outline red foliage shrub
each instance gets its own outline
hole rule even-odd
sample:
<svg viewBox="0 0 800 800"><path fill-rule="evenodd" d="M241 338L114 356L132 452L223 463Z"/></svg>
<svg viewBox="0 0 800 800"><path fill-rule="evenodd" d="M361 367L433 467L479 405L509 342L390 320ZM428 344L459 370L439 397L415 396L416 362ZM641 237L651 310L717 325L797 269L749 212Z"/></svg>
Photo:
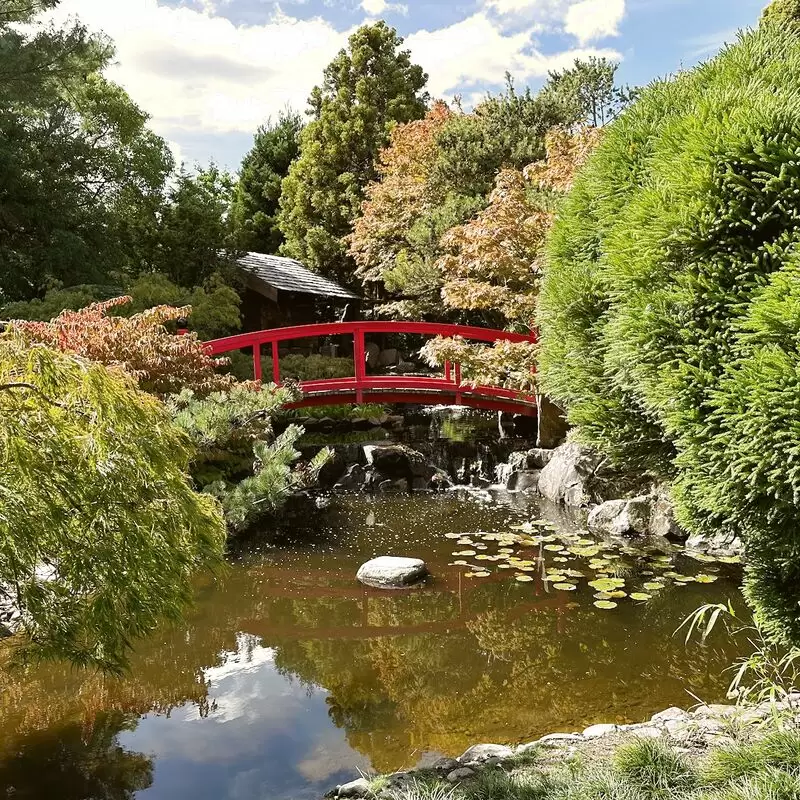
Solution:
<svg viewBox="0 0 800 800"><path fill-rule="evenodd" d="M135 378L143 390L156 394L168 394L187 388L203 394L228 388L233 378L217 374L215 370L219 362L210 356L195 334L176 335L164 327L166 323L189 316L191 307L158 306L128 318L107 315L109 310L132 301L127 296L93 304L78 311L65 311L49 322L11 321L11 327L16 330L31 344L38 343L66 352L70 352L124 371Z"/></svg>

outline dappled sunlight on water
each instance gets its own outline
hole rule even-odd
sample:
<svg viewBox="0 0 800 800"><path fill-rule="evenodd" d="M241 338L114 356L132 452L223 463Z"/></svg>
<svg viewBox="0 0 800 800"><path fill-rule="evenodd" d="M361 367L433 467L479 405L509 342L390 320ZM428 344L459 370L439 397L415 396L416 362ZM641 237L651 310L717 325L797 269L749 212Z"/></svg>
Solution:
<svg viewBox="0 0 800 800"><path fill-rule="evenodd" d="M198 586L198 604L185 623L138 646L130 676L120 682L50 666L16 676L0 695L4 722L0 736L0 787L15 787L14 798L214 798L313 798L360 769L392 770L461 751L477 741L519 742L556 730L573 730L598 721L639 721L668 705L723 701L729 676L722 672L738 653L720 637L712 647L686 646L674 629L700 603L739 598L737 565L692 561L662 542L636 549L624 542L598 542L556 509L527 508L519 497L492 504L467 495L336 498L326 513L278 543L253 543L236 555L226 576ZM364 588L353 579L360 562L381 553L425 558L434 577L422 588L394 593Z"/></svg>

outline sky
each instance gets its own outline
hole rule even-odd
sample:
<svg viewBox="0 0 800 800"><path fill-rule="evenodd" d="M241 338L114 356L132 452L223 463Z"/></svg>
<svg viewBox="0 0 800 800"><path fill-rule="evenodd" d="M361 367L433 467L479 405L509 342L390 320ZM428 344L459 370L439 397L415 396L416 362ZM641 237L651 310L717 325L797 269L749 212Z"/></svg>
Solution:
<svg viewBox="0 0 800 800"><path fill-rule="evenodd" d="M78 17L92 30L104 32L116 42L117 57L107 76L124 86L137 104L152 116L151 127L169 142L177 159L191 166L213 162L235 171L251 144L256 128L288 106L304 112L309 91L320 81L323 70L359 25L382 18L398 30L413 58L428 74L430 95L448 100L460 94L466 108L503 86L505 73L510 72L518 87L540 88L551 69L559 69L594 54L620 61L620 82L639 86L711 57L725 42L735 40L737 30L755 24L766 0L68 0L64 0L53 14L57 20Z"/></svg>

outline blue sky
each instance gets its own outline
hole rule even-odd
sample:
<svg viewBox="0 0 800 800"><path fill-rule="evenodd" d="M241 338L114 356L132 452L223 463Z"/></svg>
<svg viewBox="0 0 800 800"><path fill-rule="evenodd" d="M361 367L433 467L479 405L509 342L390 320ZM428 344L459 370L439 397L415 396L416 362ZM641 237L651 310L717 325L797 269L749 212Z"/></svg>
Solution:
<svg viewBox="0 0 800 800"><path fill-rule="evenodd" d="M178 159L190 164L214 161L235 171L258 124L288 105L300 110L326 65L360 24L383 17L404 36L414 59L428 71L431 94L449 99L460 93L468 106L486 93L501 87L505 71L511 72L519 86L541 87L549 69L567 66L576 58L598 53L621 61L620 80L636 86L709 58L741 28L755 24L766 0L453 0L123 0L63 0L56 17L78 16L92 29L105 31L117 43L117 61L109 72L152 117L152 127L169 141Z"/></svg>

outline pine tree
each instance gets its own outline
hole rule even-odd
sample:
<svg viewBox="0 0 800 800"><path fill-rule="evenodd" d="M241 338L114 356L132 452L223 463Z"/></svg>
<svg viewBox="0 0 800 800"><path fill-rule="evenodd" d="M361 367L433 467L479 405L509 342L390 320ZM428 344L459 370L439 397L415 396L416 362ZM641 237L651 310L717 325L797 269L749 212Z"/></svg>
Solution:
<svg viewBox="0 0 800 800"><path fill-rule="evenodd" d="M399 50L403 41L394 30L382 22L362 27L350 37L348 49L341 51L325 71L323 84L312 91L309 103L312 120L301 136L301 152L283 183L279 224L286 238L281 252L303 261L310 268L352 285L355 265L347 253L346 237L352 230L352 224L360 209L366 185L378 177L376 162L381 148L386 147L392 125L422 118L426 112L427 94L422 93L428 77L420 67L412 64L408 51Z"/></svg>
<svg viewBox="0 0 800 800"><path fill-rule="evenodd" d="M239 181L236 187L231 213L238 244L243 250L273 254L277 252L284 240L277 221L282 181L286 176L292 163L300 154L300 136L304 124L299 114L288 111L281 114L276 123L269 122L257 131L252 148L242 162Z"/></svg>

